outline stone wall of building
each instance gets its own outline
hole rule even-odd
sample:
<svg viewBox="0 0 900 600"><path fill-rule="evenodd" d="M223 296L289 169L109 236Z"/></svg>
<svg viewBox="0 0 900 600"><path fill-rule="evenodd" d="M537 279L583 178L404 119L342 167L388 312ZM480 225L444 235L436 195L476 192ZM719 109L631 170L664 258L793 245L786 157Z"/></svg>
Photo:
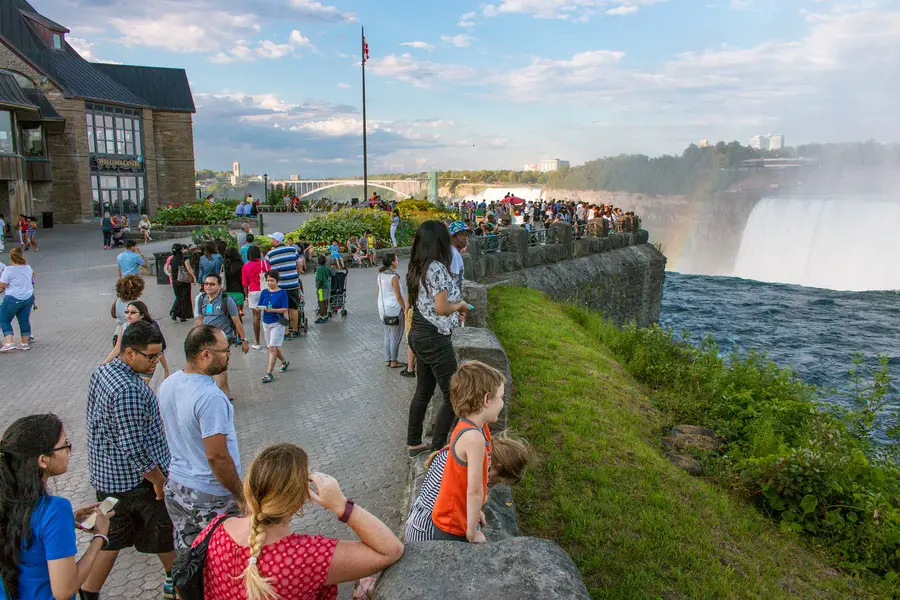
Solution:
<svg viewBox="0 0 900 600"><path fill-rule="evenodd" d="M52 158L53 184L35 184L32 188L35 202L34 211L38 217L40 212L52 211L56 222L77 222L92 218L92 206L87 149L87 136L84 113L84 101L76 99L66 99L55 85L4 44L0 42L0 68L11 70L26 76L42 89L51 104L66 120L65 130L61 133L50 133L46 135L46 143L49 154Z"/></svg>
<svg viewBox="0 0 900 600"><path fill-rule="evenodd" d="M153 140L155 152L147 163L153 162L154 177L156 193L152 203L148 203L152 214L158 207L171 203L181 203L193 200L195 193L195 171L192 120L192 114L171 112L153 111ZM151 169L148 163L148 179Z"/></svg>

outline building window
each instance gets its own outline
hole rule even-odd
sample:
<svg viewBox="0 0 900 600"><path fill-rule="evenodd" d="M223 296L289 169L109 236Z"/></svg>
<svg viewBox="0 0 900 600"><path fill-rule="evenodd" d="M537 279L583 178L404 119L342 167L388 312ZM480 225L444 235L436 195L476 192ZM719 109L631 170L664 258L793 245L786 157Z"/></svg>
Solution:
<svg viewBox="0 0 900 600"><path fill-rule="evenodd" d="M12 76L16 81L20 87L28 89L35 88L35 83L29 78L15 71L10 70L6 69L0 69L0 72L8 74Z"/></svg>
<svg viewBox="0 0 900 600"><path fill-rule="evenodd" d="M62 35L58 33L53 33L53 48L56 50L61 50L62 48Z"/></svg>
<svg viewBox="0 0 900 600"><path fill-rule="evenodd" d="M21 126L22 154L27 158L42 158L46 157L42 131L40 124L27 124Z"/></svg>
<svg viewBox="0 0 900 600"><path fill-rule="evenodd" d="M140 215L146 211L144 177L144 173L135 173L121 174L102 172L93 172L90 177L91 181L94 215L99 218L107 211L114 215Z"/></svg>
<svg viewBox="0 0 900 600"><path fill-rule="evenodd" d="M135 157L142 155L142 119L140 110L92 104L86 104L86 121L89 153L93 154Z"/></svg>
<svg viewBox="0 0 900 600"><path fill-rule="evenodd" d="M13 127L12 114L8 111L0 111L0 153L6 153L11 154L15 152L15 148L13 138Z"/></svg>

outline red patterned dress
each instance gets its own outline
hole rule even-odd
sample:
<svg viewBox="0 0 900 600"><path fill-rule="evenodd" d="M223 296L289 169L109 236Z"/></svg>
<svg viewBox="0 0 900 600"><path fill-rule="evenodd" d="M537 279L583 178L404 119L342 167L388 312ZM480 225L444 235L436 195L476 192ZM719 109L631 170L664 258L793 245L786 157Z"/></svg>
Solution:
<svg viewBox="0 0 900 600"><path fill-rule="evenodd" d="M286 600L336 600L338 589L336 585L325 586L325 582L336 545L337 540L319 536L292 534L272 544L264 545L258 558L258 567L262 576L272 578L273 587L279 598ZM237 544L221 525L213 534L208 548L204 574L204 600L246 600L247 595L242 573L246 569L250 555L250 549ZM212 523L195 539L194 546L204 540Z"/></svg>

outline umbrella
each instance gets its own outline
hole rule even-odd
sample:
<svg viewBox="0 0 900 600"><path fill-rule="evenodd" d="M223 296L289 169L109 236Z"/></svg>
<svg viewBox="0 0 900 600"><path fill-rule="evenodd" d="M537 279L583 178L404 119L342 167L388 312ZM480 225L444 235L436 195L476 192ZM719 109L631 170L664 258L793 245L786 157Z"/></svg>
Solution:
<svg viewBox="0 0 900 600"><path fill-rule="evenodd" d="M504 199L504 203L510 203L518 205L525 204L525 200L521 198L513 196L511 196Z"/></svg>

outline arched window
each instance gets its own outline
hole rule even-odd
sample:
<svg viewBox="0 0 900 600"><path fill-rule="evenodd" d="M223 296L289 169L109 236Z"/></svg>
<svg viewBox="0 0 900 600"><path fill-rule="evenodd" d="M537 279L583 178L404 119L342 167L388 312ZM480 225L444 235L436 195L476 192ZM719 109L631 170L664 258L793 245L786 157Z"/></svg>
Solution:
<svg viewBox="0 0 900 600"><path fill-rule="evenodd" d="M35 88L36 86L32 80L26 76L18 72L6 69L0 69L0 72L8 74L13 76L17 83L23 88Z"/></svg>

